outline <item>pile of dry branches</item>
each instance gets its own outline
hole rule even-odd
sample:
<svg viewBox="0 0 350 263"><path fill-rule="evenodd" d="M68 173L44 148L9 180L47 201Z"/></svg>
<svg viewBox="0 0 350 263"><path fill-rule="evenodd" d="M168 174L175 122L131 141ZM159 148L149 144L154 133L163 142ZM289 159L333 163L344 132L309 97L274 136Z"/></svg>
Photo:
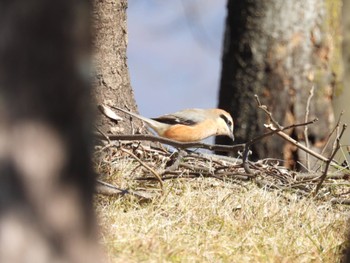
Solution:
<svg viewBox="0 0 350 263"><path fill-rule="evenodd" d="M111 148L116 149L113 153L113 159L127 155L138 163L141 169L133 180L159 183L159 190L163 191L163 182L167 180L203 177L210 177L235 184L241 184L246 181L251 181L264 188L293 192L301 196L315 198L333 203L350 204L350 171L337 163L334 158L341 146L340 140L346 128L345 124L340 127L340 117L332 133L336 132L332 153L327 157L313 151L306 145L301 144L287 135L284 131L290 129L304 125L307 133L307 126L318 120L309 121L305 117L305 123L284 127L278 124L268 110L266 106L261 104L259 99L256 95L257 106L266 113L269 118L269 124L264 126L269 130L260 136L253 139L246 143L231 146L217 145L212 145L201 143L181 143L167 139L148 135L121 135L107 136L101 133L97 136L104 142L97 152L101 152ZM318 172L300 173L286 169L279 160L271 159L266 159L253 162L249 160L249 150L251 145L274 134L276 134L317 159L322 163ZM154 197L150 193L130 190L123 190L103 181L99 180L98 192L106 194L130 194L146 199ZM240 158L234 158L198 151L198 149L235 153L240 152ZM150 145L141 144L140 141L152 141ZM172 147L165 148L164 144Z"/></svg>

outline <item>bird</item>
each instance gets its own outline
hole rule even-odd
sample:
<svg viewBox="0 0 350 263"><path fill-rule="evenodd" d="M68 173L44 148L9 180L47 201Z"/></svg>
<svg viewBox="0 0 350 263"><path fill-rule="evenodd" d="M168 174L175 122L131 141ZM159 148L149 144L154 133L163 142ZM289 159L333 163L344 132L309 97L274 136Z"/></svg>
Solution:
<svg viewBox="0 0 350 263"><path fill-rule="evenodd" d="M118 107L112 107L114 108L143 121L155 131L159 136L181 142L197 142L212 136L217 136L222 135L227 136L234 141L234 123L231 115L226 111L218 108L206 109L192 108L194 109L185 109L174 113L168 114L155 118L148 118Z"/></svg>

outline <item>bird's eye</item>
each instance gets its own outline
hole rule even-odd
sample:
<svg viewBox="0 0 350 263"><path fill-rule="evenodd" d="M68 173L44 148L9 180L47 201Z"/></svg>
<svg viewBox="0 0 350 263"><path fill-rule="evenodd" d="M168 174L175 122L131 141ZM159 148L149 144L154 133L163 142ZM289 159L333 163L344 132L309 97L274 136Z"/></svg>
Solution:
<svg viewBox="0 0 350 263"><path fill-rule="evenodd" d="M227 118L228 117L223 114L221 114L220 117L221 118L225 121L228 126L231 126L232 124L232 122Z"/></svg>

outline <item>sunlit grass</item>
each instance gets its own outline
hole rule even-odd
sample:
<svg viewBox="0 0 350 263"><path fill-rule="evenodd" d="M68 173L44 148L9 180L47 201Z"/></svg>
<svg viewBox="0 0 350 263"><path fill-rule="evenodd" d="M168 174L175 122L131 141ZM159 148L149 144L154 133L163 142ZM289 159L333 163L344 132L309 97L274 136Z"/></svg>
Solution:
<svg viewBox="0 0 350 263"><path fill-rule="evenodd" d="M136 198L126 197L121 198L96 196L96 207L102 232L100 241L106 248L111 262L339 262L346 238L346 232L349 209L345 206L333 206L328 203L317 202L310 198L301 198L293 194L259 188L251 182L237 184L227 183L210 178L199 178L195 179L179 179L165 182L164 194L149 202L139 202ZM114 180L123 185L133 176L127 173L133 171L133 164L121 162L124 167L114 174Z"/></svg>

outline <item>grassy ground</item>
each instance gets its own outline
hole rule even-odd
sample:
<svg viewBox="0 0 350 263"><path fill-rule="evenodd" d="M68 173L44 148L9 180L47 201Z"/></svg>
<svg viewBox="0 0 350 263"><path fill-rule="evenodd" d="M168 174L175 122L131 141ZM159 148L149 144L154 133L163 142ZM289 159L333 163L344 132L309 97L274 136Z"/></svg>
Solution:
<svg viewBox="0 0 350 263"><path fill-rule="evenodd" d="M308 198L301 198L294 193L277 190L272 191L257 187L253 182L242 182L236 183L220 181L212 178L198 178L194 179L177 179L164 182L164 194L148 202L142 202L132 197L109 197L98 195L95 203L101 229L101 243L105 246L111 262L339 262L345 243L349 207L342 205L333 205ZM124 159L115 161L120 166L108 171L110 180L123 187L136 188L133 178L137 172L135 163ZM104 171L104 167L100 165L99 170Z"/></svg>

